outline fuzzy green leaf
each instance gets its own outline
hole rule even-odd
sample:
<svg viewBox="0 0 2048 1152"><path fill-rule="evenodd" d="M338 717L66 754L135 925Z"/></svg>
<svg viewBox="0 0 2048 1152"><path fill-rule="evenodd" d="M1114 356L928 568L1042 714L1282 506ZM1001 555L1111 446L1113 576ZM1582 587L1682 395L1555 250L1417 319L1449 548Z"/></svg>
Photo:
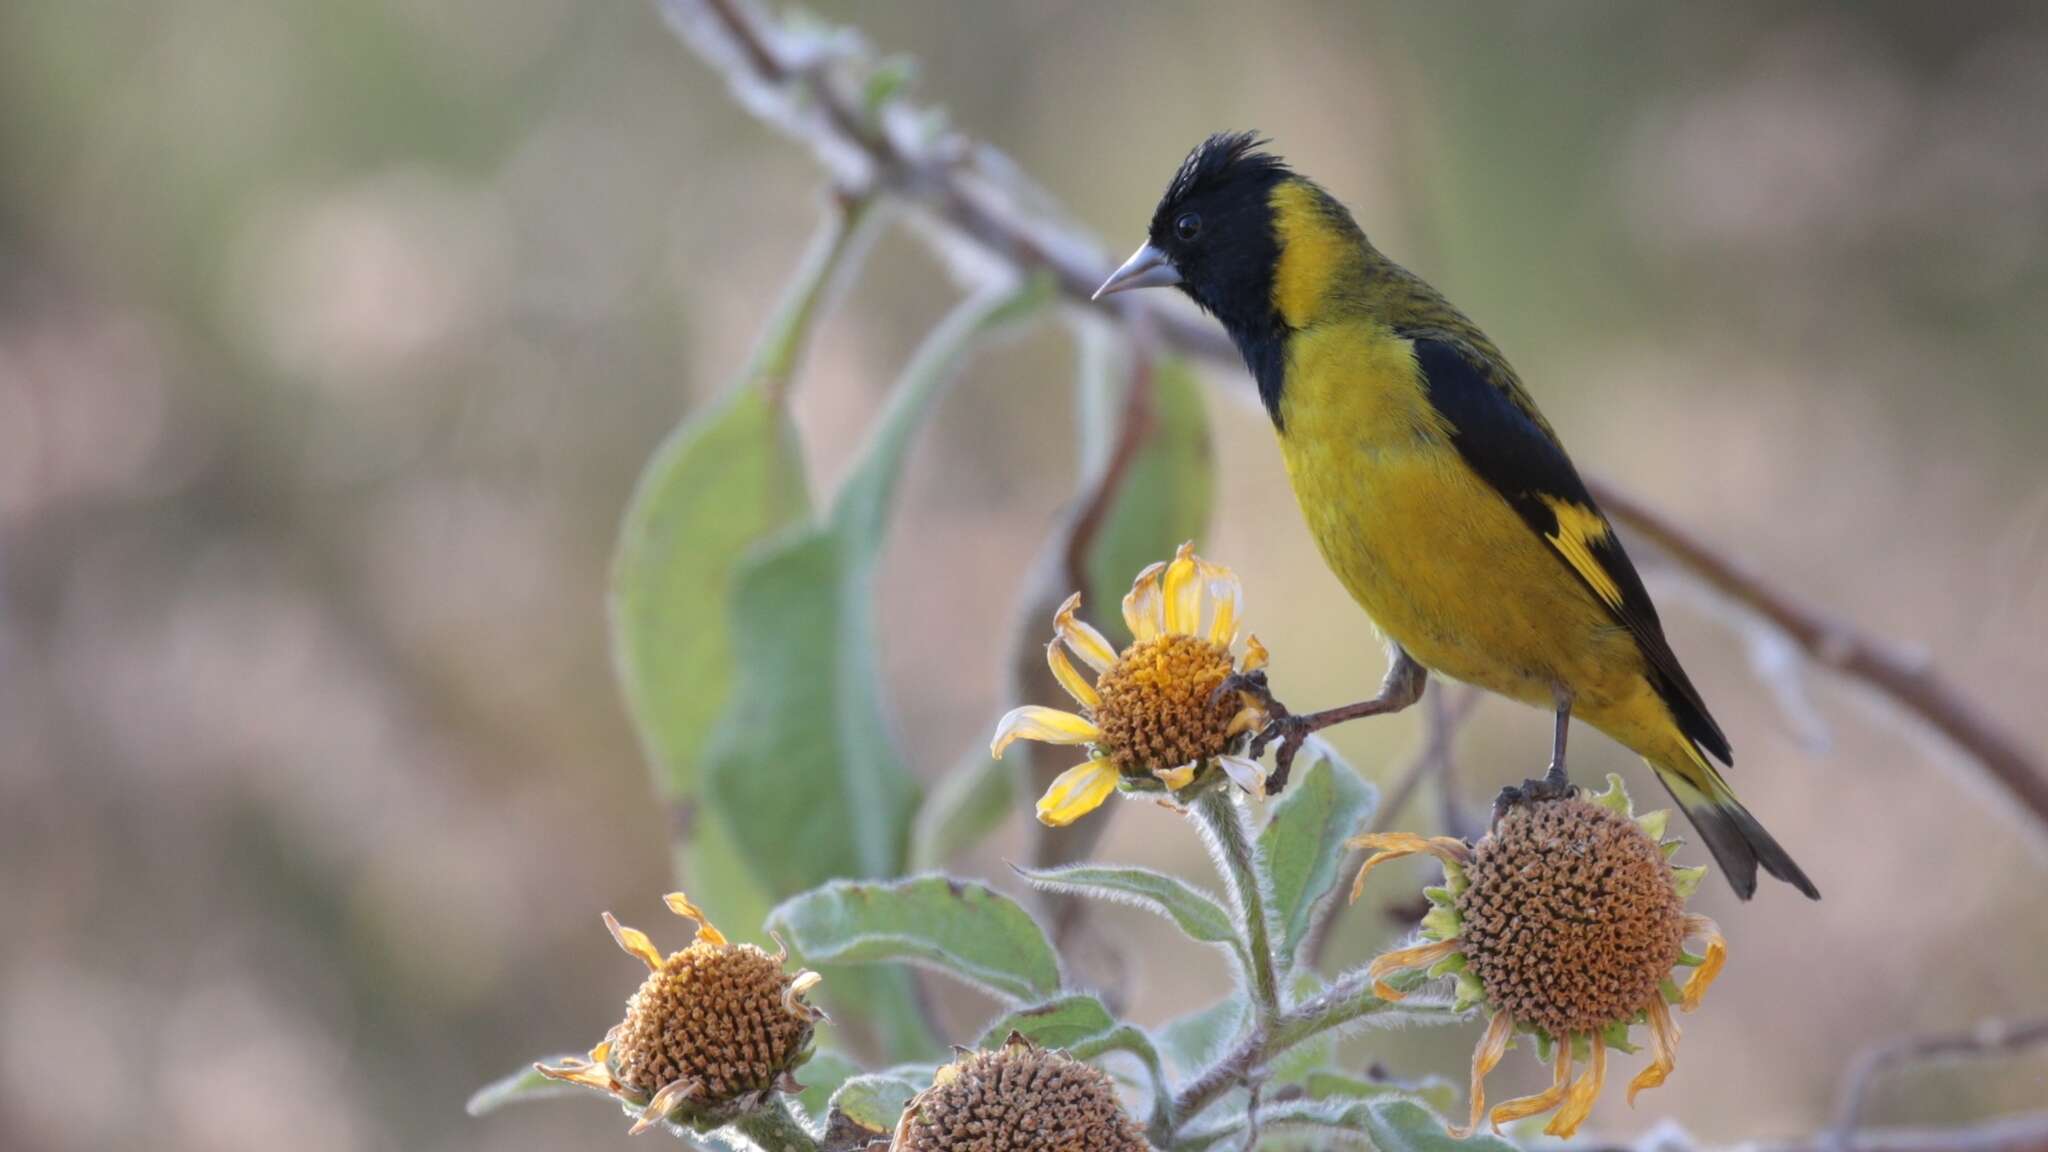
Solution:
<svg viewBox="0 0 2048 1152"><path fill-rule="evenodd" d="M1061 997L1007 1013L993 1021L984 1030L977 1047L992 1049L1002 1044L1013 1030L1037 1045L1048 1048L1067 1049L1081 1042L1107 1033L1116 1026L1116 1021L1099 999L1091 995L1078 994Z"/></svg>
<svg viewBox="0 0 2048 1152"><path fill-rule="evenodd" d="M1272 914L1280 930L1278 956L1290 962L1313 924L1318 905L1332 890L1346 854L1345 841L1359 833L1376 808L1377 791L1318 741L1318 756L1296 779L1275 807L1258 843L1269 876L1273 895Z"/></svg>
<svg viewBox="0 0 2048 1152"><path fill-rule="evenodd" d="M1014 868L1017 872L1041 890L1101 898L1137 906L1168 917L1191 938L1201 942L1225 944L1241 952L1242 946L1229 912L1215 898L1177 878L1139 867L1078 864L1046 869Z"/></svg>
<svg viewBox="0 0 2048 1152"><path fill-rule="evenodd" d="M543 1077L533 1066L529 1066L492 1082L477 1090L466 1102L466 1111L471 1117L482 1116L511 1103L588 1093L588 1089ZM540 1062L557 1066L567 1060L582 1060L581 1052L544 1059Z"/></svg>
<svg viewBox="0 0 2048 1152"><path fill-rule="evenodd" d="M946 972L1012 1001L1043 999L1060 990L1058 958L1036 922L1017 903L982 884L956 881L942 876L928 876L899 881L872 883L836 882L787 900L770 914L768 923L806 963L853 963L908 962Z"/></svg>
<svg viewBox="0 0 2048 1152"><path fill-rule="evenodd" d="M888 1072L855 1076L847 1080L832 1097L829 1110L844 1116L870 1132L887 1133L893 1131L904 1109L923 1086L916 1080Z"/></svg>
<svg viewBox="0 0 2048 1152"><path fill-rule="evenodd" d="M846 1081L860 1074L861 1065L850 1056L834 1049L820 1048L796 1071L796 1077L804 1087L796 1099L810 1117L826 1116L832 1098Z"/></svg>
<svg viewBox="0 0 2048 1152"><path fill-rule="evenodd" d="M1184 1077L1191 1076L1217 1059L1243 1031L1247 1002L1244 998L1233 996L1170 1021L1160 1029L1157 1036L1159 1048L1176 1073Z"/></svg>
<svg viewBox="0 0 2048 1152"><path fill-rule="evenodd" d="M1330 1098L1321 1100L1289 1102L1272 1106L1260 1114L1263 1128L1304 1127L1340 1132L1355 1140L1362 1136L1376 1152L1516 1152L1516 1145L1482 1130L1462 1140L1450 1137L1444 1121L1429 1109L1409 1098L1359 1099Z"/></svg>

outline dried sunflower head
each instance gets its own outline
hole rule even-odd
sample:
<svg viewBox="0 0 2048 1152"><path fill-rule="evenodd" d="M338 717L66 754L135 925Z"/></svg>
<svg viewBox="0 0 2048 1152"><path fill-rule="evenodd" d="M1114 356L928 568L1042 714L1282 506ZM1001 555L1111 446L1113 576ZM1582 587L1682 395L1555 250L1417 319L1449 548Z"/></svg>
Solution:
<svg viewBox="0 0 2048 1152"><path fill-rule="evenodd" d="M770 954L753 945L732 943L680 892L665 897L668 908L697 925L691 945L664 958L646 935L605 914L604 921L621 948L645 963L651 972L628 1002L626 1016L583 1061L571 1060L560 1066L535 1065L544 1076L597 1089L640 1109L635 1135L663 1120L697 1124L721 1124L761 1104L773 1091L798 1091L792 1070L809 1058L814 1025L824 1014L804 999L820 978L812 971L785 972L786 953Z"/></svg>
<svg viewBox="0 0 2048 1152"><path fill-rule="evenodd" d="M1078 618L1078 592L1060 607L1047 653L1053 675L1082 708L1079 713L1039 706L1020 706L1001 718L990 747L996 758L1018 739L1089 747L1089 759L1055 779L1036 807L1040 821L1063 826L1097 807L1118 787L1181 792L1216 768L1246 790L1263 795L1265 771L1257 762L1238 754L1246 737L1264 723L1264 714L1241 695L1216 691L1233 674L1263 668L1267 655L1255 636L1249 637L1241 664L1232 656L1243 590L1231 570L1196 556L1185 543L1170 563L1156 563L1139 574L1121 607L1134 642L1119 654L1099 631ZM1097 673L1092 682L1073 665L1071 653Z"/></svg>
<svg viewBox="0 0 2048 1152"><path fill-rule="evenodd" d="M1038 1048L1014 1031L999 1050L966 1053L938 1071L931 1087L913 1098L903 1113L891 1144L891 1152L1146 1152L1148 1146L1120 1100L1108 1074L1057 1051Z"/></svg>
<svg viewBox="0 0 2048 1152"><path fill-rule="evenodd" d="M1355 901L1369 871L1386 860L1426 852L1443 862L1446 883L1425 891L1432 906L1420 926L1425 943L1380 955L1367 970L1378 995L1396 1001L1404 995L1384 982L1395 973L1425 968L1430 976L1453 976L1457 1008L1484 1005L1490 1024L1473 1057L1470 1117L1461 1137L1486 1118L1492 1125L1556 1110L1545 1132L1567 1138L1585 1121L1603 1085L1607 1049L1634 1052L1630 1032L1637 1023L1649 1026L1653 1061L1630 1083L1629 1096L1662 1083L1673 1069L1678 1032L1666 1005L1694 1011L1725 960L1725 943L1712 919L1683 911L1706 868L1676 868L1669 863L1680 842L1662 840L1669 812L1634 815L1620 778L1610 774L1605 792L1514 806L1476 846L1450 838L1378 833L1357 838L1352 846L1374 850L1352 887ZM1517 1029L1535 1036L1539 1058L1553 1064L1554 1080L1546 1091L1485 1109L1483 1078L1501 1060ZM1675 967L1693 968L1682 989L1670 977ZM1687 938L1704 940L1704 954L1687 953ZM1574 1080L1574 1065L1582 1059L1587 1069Z"/></svg>

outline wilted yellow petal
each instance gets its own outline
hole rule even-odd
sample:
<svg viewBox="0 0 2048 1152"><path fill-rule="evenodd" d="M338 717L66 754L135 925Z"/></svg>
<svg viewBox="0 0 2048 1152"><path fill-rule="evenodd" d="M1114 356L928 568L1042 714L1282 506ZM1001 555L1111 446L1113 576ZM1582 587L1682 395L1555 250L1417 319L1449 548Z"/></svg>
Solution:
<svg viewBox="0 0 2048 1152"><path fill-rule="evenodd" d="M613 1092L613 1081L608 1070L601 1064L586 1065L579 1062L570 1062L560 1066L553 1066L537 1063L533 1065L534 1069L548 1079L593 1088L600 1091Z"/></svg>
<svg viewBox="0 0 2048 1152"><path fill-rule="evenodd" d="M1055 827L1064 826L1100 806L1118 784L1119 774L1113 762L1105 759L1093 759L1068 770L1055 779L1037 803L1036 816L1043 824Z"/></svg>
<svg viewBox="0 0 2048 1152"><path fill-rule="evenodd" d="M1702 915L1689 915L1684 920L1686 936L1705 938L1706 946L1703 961L1686 980L1681 993L1681 1006L1683 1011L1690 1012L1697 1010L1705 993L1724 965L1726 958L1726 943L1716 923L1709 917Z"/></svg>
<svg viewBox="0 0 2048 1152"><path fill-rule="evenodd" d="M1225 566L1202 560L1198 557L1196 561L1206 597L1212 607L1209 640L1227 646L1234 643L1242 600L1242 585L1234 573Z"/></svg>
<svg viewBox="0 0 2048 1152"><path fill-rule="evenodd" d="M1074 713L1041 706L1021 706L1006 714L999 723L992 739L990 753L993 758L1001 758L1007 748L1018 739L1027 739L1061 745L1087 744L1101 738L1101 734L1094 722Z"/></svg>
<svg viewBox="0 0 2048 1152"><path fill-rule="evenodd" d="M1494 1014L1482 1039L1475 1048L1471 1063L1470 1110L1468 1124L1461 1126L1452 1126L1447 1130L1454 1138L1464 1139L1476 1129L1485 1111L1484 1079L1502 1059L1513 1031L1514 1021L1505 1011Z"/></svg>
<svg viewBox="0 0 2048 1152"><path fill-rule="evenodd" d="M1554 1045L1555 1049L1553 1082L1547 1089L1539 1093L1509 1100L1495 1107L1488 1116L1488 1123L1497 1134L1503 1124L1545 1112L1557 1107L1565 1098L1570 1085L1573 1058L1571 1044L1568 1039Z"/></svg>
<svg viewBox="0 0 2048 1152"><path fill-rule="evenodd" d="M1399 973L1428 967L1458 950L1462 943L1455 938L1382 953L1368 967L1366 975L1372 982L1374 993L1384 1001L1393 1002L1403 999L1406 995L1383 982L1385 977Z"/></svg>
<svg viewBox="0 0 2048 1152"><path fill-rule="evenodd" d="M706 915L683 892L673 892L664 897L665 904L674 914L692 921L697 926L697 938L710 945L717 946L727 944L727 938L711 923Z"/></svg>
<svg viewBox="0 0 2048 1152"><path fill-rule="evenodd" d="M822 976L817 972L808 969L799 971L784 990L782 999L785 1010L796 1016L810 1016L815 1010L807 1005L799 1003L797 998L807 993L822 982Z"/></svg>
<svg viewBox="0 0 2048 1152"><path fill-rule="evenodd" d="M1226 754L1216 757L1217 762L1229 778L1246 792L1260 797L1264 797L1267 773L1265 768L1258 762L1243 756Z"/></svg>
<svg viewBox="0 0 2048 1152"><path fill-rule="evenodd" d="M1239 710L1233 717L1226 730L1226 738L1233 738L1245 732L1263 727L1267 718L1264 712L1259 708L1248 706Z"/></svg>
<svg viewBox="0 0 2048 1152"><path fill-rule="evenodd" d="M1164 613L1160 579L1166 567L1165 562L1156 562L1142 570L1134 580L1131 589L1122 600L1122 614L1135 643L1155 639L1162 633Z"/></svg>
<svg viewBox="0 0 2048 1152"><path fill-rule="evenodd" d="M1420 853L1427 853L1447 862L1464 863L1470 859L1470 848L1462 841L1449 837L1426 837L1411 833L1371 833L1352 838L1345 843L1348 848L1374 851L1361 867L1354 881L1349 898L1354 903L1362 893L1368 875L1381 863Z"/></svg>
<svg viewBox="0 0 2048 1152"><path fill-rule="evenodd" d="M1590 1114L1604 1084L1606 1053L1604 1039L1599 1031L1591 1033L1591 1059L1588 1067L1572 1085L1563 1106L1544 1129L1546 1134L1562 1138L1570 1138ZM1569 1039L1559 1042L1564 1046L1569 1047Z"/></svg>
<svg viewBox="0 0 2048 1152"><path fill-rule="evenodd" d="M1629 1084L1627 1099L1631 1107L1638 1092L1661 1085L1675 1067L1675 1051L1680 1032L1671 1019L1661 993L1653 993L1645 1006L1651 1031L1652 1049L1652 1063L1643 1069Z"/></svg>
<svg viewBox="0 0 2048 1152"><path fill-rule="evenodd" d="M1249 673L1265 667L1269 662L1269 653L1255 634L1249 634L1247 638L1245 655L1240 665L1240 672Z"/></svg>
<svg viewBox="0 0 2048 1152"><path fill-rule="evenodd" d="M660 1122L687 1098L695 1094L701 1088L698 1081L675 1080L671 1082L658 1091L643 1110L639 1118L629 1131L629 1135L638 1135Z"/></svg>
<svg viewBox="0 0 2048 1152"><path fill-rule="evenodd" d="M1109 670L1117 654L1106 638L1097 629L1078 618L1078 609L1081 603L1081 594L1077 592L1069 596L1056 613L1055 622L1056 635L1081 659L1099 673Z"/></svg>
<svg viewBox="0 0 2048 1152"><path fill-rule="evenodd" d="M1169 634L1195 635L1199 629L1201 588L1191 542L1184 542L1177 551L1175 559L1167 566L1163 580L1164 631Z"/></svg>
<svg viewBox="0 0 2048 1152"><path fill-rule="evenodd" d="M1197 762L1192 762L1170 769L1153 769L1153 775L1164 783L1170 790L1177 791L1187 786L1192 780L1198 767Z"/></svg>
<svg viewBox="0 0 2048 1152"><path fill-rule="evenodd" d="M622 925L609 911L602 913L603 920L614 939L622 949L645 963L651 971L659 971L663 965L663 957L645 933Z"/></svg>
<svg viewBox="0 0 2048 1152"><path fill-rule="evenodd" d="M1047 646L1047 656L1048 664L1055 678L1074 700L1085 708L1092 710L1100 705L1099 691L1073 665L1061 643L1056 640Z"/></svg>

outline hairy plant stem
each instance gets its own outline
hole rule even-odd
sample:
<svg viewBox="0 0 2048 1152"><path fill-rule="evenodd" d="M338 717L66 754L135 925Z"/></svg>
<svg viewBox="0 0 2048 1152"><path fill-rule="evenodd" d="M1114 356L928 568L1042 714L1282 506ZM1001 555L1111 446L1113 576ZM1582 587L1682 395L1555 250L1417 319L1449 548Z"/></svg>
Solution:
<svg viewBox="0 0 2048 1152"><path fill-rule="evenodd" d="M818 1152L819 1142L790 1112L786 1103L778 1096L762 1108L735 1121L733 1127L764 1152Z"/></svg>
<svg viewBox="0 0 2048 1152"><path fill-rule="evenodd" d="M1197 798L1191 809L1217 843L1225 875L1245 929L1250 959L1250 974L1256 999L1255 1032L1264 1033L1281 1011L1278 979L1257 858L1230 788L1221 784L1210 787Z"/></svg>

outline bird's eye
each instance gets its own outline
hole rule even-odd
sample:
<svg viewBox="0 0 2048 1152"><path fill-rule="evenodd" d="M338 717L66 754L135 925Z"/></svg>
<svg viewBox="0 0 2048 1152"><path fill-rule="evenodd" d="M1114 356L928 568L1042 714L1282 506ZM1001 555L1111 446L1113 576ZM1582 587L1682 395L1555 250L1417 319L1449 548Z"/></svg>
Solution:
<svg viewBox="0 0 2048 1152"><path fill-rule="evenodd" d="M1202 223L1199 214L1188 212L1179 216L1175 222L1175 229L1180 241L1191 241L1199 235Z"/></svg>

